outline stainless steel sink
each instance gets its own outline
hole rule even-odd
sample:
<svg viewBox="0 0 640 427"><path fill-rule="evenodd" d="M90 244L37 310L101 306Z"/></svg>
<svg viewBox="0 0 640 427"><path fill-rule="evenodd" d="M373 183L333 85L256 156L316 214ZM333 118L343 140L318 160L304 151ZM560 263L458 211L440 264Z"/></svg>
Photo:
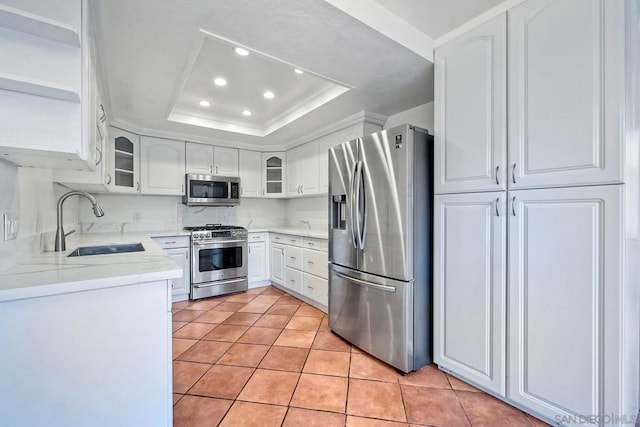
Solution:
<svg viewBox="0 0 640 427"><path fill-rule="evenodd" d="M119 244L99 246L93 246L79 247L68 255L68 257L83 256L95 255L112 254L144 251L145 249L141 243L130 243L128 244Z"/></svg>

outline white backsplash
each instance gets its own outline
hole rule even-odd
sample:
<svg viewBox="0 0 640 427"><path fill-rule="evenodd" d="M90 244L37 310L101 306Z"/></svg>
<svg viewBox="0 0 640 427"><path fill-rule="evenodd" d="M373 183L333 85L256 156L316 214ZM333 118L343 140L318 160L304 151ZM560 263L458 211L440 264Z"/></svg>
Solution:
<svg viewBox="0 0 640 427"><path fill-rule="evenodd" d="M18 232L17 239L5 242L2 238L3 224L0 223L0 272L16 264L17 259L23 254L45 250L52 250L56 226L56 207L58 198L69 190L61 185L53 183L51 170L45 169L17 167L0 159L0 222L3 214L7 213L18 219ZM77 227L79 207L78 199L74 197L65 201L63 214L65 231L69 231Z"/></svg>
<svg viewBox="0 0 640 427"><path fill-rule="evenodd" d="M230 207L189 207L182 204L180 197L106 194L95 195L105 212L105 217L95 218L91 213L89 202L81 201L80 220L83 232L156 231L167 230L180 230L185 226L192 226L216 223L255 228L260 227L281 227L286 225L286 201L275 199L242 199L240 206Z"/></svg>
<svg viewBox="0 0 640 427"><path fill-rule="evenodd" d="M286 206L286 226L296 228L308 228L314 230L326 230L328 227L328 195L304 198L288 199Z"/></svg>

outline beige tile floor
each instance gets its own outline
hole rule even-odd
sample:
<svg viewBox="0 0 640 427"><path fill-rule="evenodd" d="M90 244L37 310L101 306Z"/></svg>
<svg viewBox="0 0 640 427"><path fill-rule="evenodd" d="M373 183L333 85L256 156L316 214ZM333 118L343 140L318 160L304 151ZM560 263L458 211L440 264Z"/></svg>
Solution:
<svg viewBox="0 0 640 427"><path fill-rule="evenodd" d="M546 424L431 366L405 376L383 363L363 353L331 332L324 313L270 285L238 294L191 302L186 301L173 304L173 356L174 426L217 426L346 426L350 427L387 426L538 426Z"/></svg>

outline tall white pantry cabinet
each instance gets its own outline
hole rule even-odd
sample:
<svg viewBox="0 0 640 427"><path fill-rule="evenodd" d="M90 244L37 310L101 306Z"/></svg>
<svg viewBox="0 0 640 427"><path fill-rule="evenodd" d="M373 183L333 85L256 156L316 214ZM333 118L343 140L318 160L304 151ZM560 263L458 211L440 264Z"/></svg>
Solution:
<svg viewBox="0 0 640 427"><path fill-rule="evenodd" d="M639 411L640 257L638 246L640 178L640 0L527 0L435 49L434 361L443 369L553 424L620 425L632 423Z"/></svg>

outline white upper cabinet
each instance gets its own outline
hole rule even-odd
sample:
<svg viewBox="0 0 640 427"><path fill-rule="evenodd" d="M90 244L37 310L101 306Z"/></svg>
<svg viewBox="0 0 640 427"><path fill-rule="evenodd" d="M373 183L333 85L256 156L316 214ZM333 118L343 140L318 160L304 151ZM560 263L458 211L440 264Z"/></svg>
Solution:
<svg viewBox="0 0 640 427"><path fill-rule="evenodd" d="M501 396L505 396L506 320L506 234L507 215L505 207L506 192L465 193L464 194L436 195L434 200L434 361L442 368L450 370L458 376Z"/></svg>
<svg viewBox="0 0 640 427"><path fill-rule="evenodd" d="M552 420L558 416L622 414L623 378L637 385L637 379L625 376L624 359L621 355L625 324L620 304L624 299L621 282L622 186L608 185L509 192L509 321L509 352L508 399ZM637 338L637 323L630 327Z"/></svg>
<svg viewBox="0 0 640 427"><path fill-rule="evenodd" d="M621 158L624 88L624 2L604 0L529 0L509 10L508 54L509 61L509 187L516 188L549 187L622 182Z"/></svg>
<svg viewBox="0 0 640 427"><path fill-rule="evenodd" d="M212 175L214 171L213 167L214 165L214 153L213 146L209 145L186 142L186 173L191 174L195 174Z"/></svg>
<svg viewBox="0 0 640 427"><path fill-rule="evenodd" d="M222 147L196 143L186 142L186 173L237 177L239 174L239 150L234 148Z"/></svg>
<svg viewBox="0 0 640 427"><path fill-rule="evenodd" d="M239 175L239 150L235 148L222 147L214 146L214 166L213 174L221 176L238 177Z"/></svg>
<svg viewBox="0 0 640 427"><path fill-rule="evenodd" d="M287 191L285 192L288 198L300 196L300 189L301 185L300 178L300 174L299 170L302 170L302 147L299 146L287 151L287 170L288 172L286 184Z"/></svg>
<svg viewBox="0 0 640 427"><path fill-rule="evenodd" d="M435 117L434 190L436 194L462 192L502 190L506 189L506 65L506 14L502 14L435 50Z"/></svg>
<svg viewBox="0 0 640 427"><path fill-rule="evenodd" d="M317 194L319 191L319 171L320 159L318 151L318 142L310 142L302 146L302 160L301 164L302 168L298 170L301 183L301 194L308 195Z"/></svg>
<svg viewBox="0 0 640 427"><path fill-rule="evenodd" d="M285 187L287 179L286 166L285 166L287 155L283 152L266 152L262 154L262 165L263 177L262 181L263 185L262 192L262 197L275 198L282 198L286 196L286 189Z"/></svg>
<svg viewBox="0 0 640 427"><path fill-rule="evenodd" d="M262 153L255 151L243 150L239 150L239 173L241 189L240 194L241 197L262 197Z"/></svg>
<svg viewBox="0 0 640 427"><path fill-rule="evenodd" d="M126 193L140 193L140 140L138 135L114 127L110 127L110 147L109 151L110 157L109 165L111 170L109 174L110 191Z"/></svg>
<svg viewBox="0 0 640 427"><path fill-rule="evenodd" d="M171 140L151 137L142 136L140 141L141 147L140 165L141 175L141 194L164 195L184 195L185 175L185 145L184 141Z"/></svg>
<svg viewBox="0 0 640 427"><path fill-rule="evenodd" d="M91 59L90 29L88 15L89 2L82 0L0 0L0 110L2 125L0 144L0 153L3 159L19 165L57 169L94 171L97 161L93 135L95 124L91 109L93 93L91 88L94 71Z"/></svg>
<svg viewBox="0 0 640 427"><path fill-rule="evenodd" d="M288 170L287 183L287 197L297 197L307 195L314 195L319 193L319 165L320 159L318 155L318 143L314 141L295 147L287 152L287 166Z"/></svg>

